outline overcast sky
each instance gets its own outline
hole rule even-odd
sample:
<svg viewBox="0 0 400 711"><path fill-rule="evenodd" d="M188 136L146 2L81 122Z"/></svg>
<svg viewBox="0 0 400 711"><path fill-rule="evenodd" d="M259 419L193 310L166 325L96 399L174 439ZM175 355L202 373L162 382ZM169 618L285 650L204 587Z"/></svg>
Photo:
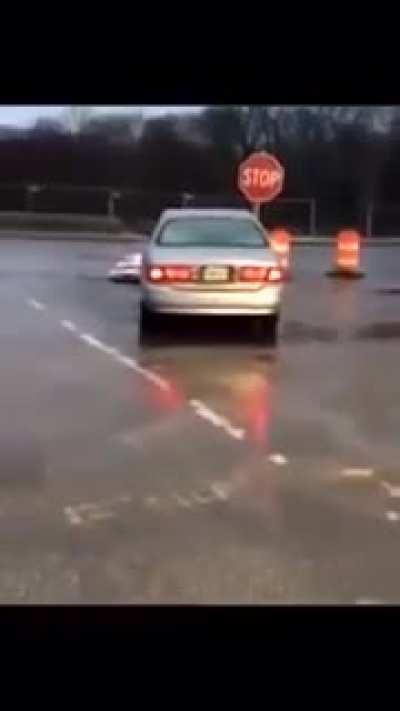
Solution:
<svg viewBox="0 0 400 711"><path fill-rule="evenodd" d="M0 125L11 125L23 127L28 127L34 123L39 118L45 117L56 118L61 117L67 106L0 106ZM189 106L94 106L93 109L98 113L118 113L122 114L142 112L148 115L158 115L171 112L192 112L197 110L201 107Z"/></svg>

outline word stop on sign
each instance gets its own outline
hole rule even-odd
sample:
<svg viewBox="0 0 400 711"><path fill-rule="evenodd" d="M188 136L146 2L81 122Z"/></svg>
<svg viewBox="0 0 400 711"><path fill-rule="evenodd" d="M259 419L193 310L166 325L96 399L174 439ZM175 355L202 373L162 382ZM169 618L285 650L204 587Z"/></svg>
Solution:
<svg viewBox="0 0 400 711"><path fill-rule="evenodd" d="M281 175L279 171L266 168L248 167L243 169L241 180L242 186L246 188L254 187L269 188L273 188L281 181Z"/></svg>

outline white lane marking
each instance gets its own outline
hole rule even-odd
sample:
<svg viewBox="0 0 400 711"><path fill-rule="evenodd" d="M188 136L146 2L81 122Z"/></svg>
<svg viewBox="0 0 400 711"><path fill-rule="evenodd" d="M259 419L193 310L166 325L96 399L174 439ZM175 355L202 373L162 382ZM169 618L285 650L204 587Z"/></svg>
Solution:
<svg viewBox="0 0 400 711"><path fill-rule="evenodd" d="M106 501L82 503L74 506L68 506L64 508L65 515L69 523L74 526L89 523L93 520L103 520L115 517L115 513L108 509L116 504L127 503L131 502L131 497L126 494L122 495Z"/></svg>
<svg viewBox="0 0 400 711"><path fill-rule="evenodd" d="M273 453L268 456L268 460L272 463L278 466L283 466L287 464L288 460L283 454L279 453Z"/></svg>
<svg viewBox="0 0 400 711"><path fill-rule="evenodd" d="M360 605L377 605L384 604L383 601L377 599L367 598L360 598L356 600L355 599L355 604Z"/></svg>
<svg viewBox="0 0 400 711"><path fill-rule="evenodd" d="M46 309L46 307L43 303L36 300L32 298L31 298L29 299L28 299L27 303L34 308L39 311L42 311Z"/></svg>
<svg viewBox="0 0 400 711"><path fill-rule="evenodd" d="M131 501L131 497L127 494L123 494L123 495L107 500L100 501L96 502L90 502L78 504L73 507L75 511L80 512L94 510L98 510L105 507L114 505L120 503L128 503Z"/></svg>
<svg viewBox="0 0 400 711"><path fill-rule="evenodd" d="M400 520L400 514L394 511L387 511L385 514L386 519L391 522L396 522Z"/></svg>
<svg viewBox="0 0 400 711"><path fill-rule="evenodd" d="M374 470L371 468L347 468L342 470L341 475L346 478L371 478L374 474Z"/></svg>
<svg viewBox="0 0 400 711"><path fill-rule="evenodd" d="M100 511L95 511L93 512L89 515L90 519L95 520L105 520L113 518L115 518L115 513L108 511L104 511L98 510Z"/></svg>
<svg viewBox="0 0 400 711"><path fill-rule="evenodd" d="M71 526L80 525L83 523L83 520L73 507L69 506L64 508L64 512L67 519Z"/></svg>
<svg viewBox="0 0 400 711"><path fill-rule="evenodd" d="M192 508L192 505L189 500L188 500L176 493L173 493L172 497L176 502L178 505L184 508Z"/></svg>
<svg viewBox="0 0 400 711"><path fill-rule="evenodd" d="M383 481L382 480L381 485L387 492L388 494L391 498L400 498L400 486L393 486L387 482Z"/></svg>
<svg viewBox="0 0 400 711"><path fill-rule="evenodd" d="M80 333L79 338L89 346L97 349L111 356L118 362L130 368L166 392L171 389L168 382L152 371L142 366L134 359L124 355L117 349L103 343L90 333ZM193 399L189 401L190 406L194 409L197 415L210 422L215 426L222 429L234 439L241 440L245 437L245 430L241 428L233 426L226 418L216 413L204 403L198 400ZM46 307L40 302L30 298L27 302L37 310L44 310ZM71 331L77 331L76 326L70 321L64 319L61 323L63 327Z"/></svg>
<svg viewBox="0 0 400 711"><path fill-rule="evenodd" d="M219 415L210 408L204 403L198 400L192 399L189 402L190 406L194 409L195 413L199 416L213 424L215 427L223 429L228 434L235 439L242 440L245 435L245 431L241 428L235 427L225 418Z"/></svg>
<svg viewBox="0 0 400 711"><path fill-rule="evenodd" d="M203 496L200 494L196 492L192 492L191 495L192 499L198 504L202 505L211 503L211 502L215 501L215 496Z"/></svg>
<svg viewBox="0 0 400 711"><path fill-rule="evenodd" d="M61 323L62 326L66 329L72 332L76 332L77 328L75 324L68 320L62 320Z"/></svg>
<svg viewBox="0 0 400 711"><path fill-rule="evenodd" d="M84 333L79 336L87 345L97 348L103 351L104 349L104 344L103 344L96 338L90 334Z"/></svg>
<svg viewBox="0 0 400 711"><path fill-rule="evenodd" d="M136 372L141 375L146 379L153 383L163 390L169 390L170 386L168 382L148 369L142 366L141 367L137 361L118 352L113 355L117 361L130 368Z"/></svg>
<svg viewBox="0 0 400 711"><path fill-rule="evenodd" d="M89 333L84 333L79 336L86 344L99 350L111 356L119 363L133 370L163 390L169 390L170 387L168 382L148 369L143 367L134 359L124 355L116 348L108 346Z"/></svg>
<svg viewBox="0 0 400 711"><path fill-rule="evenodd" d="M223 500L227 500L231 493L233 488L232 484L221 482L215 482L210 485L211 490L218 499Z"/></svg>
<svg viewBox="0 0 400 711"><path fill-rule="evenodd" d="M161 503L159 498L154 496L149 496L144 499L144 503L146 507L154 509L159 509Z"/></svg>

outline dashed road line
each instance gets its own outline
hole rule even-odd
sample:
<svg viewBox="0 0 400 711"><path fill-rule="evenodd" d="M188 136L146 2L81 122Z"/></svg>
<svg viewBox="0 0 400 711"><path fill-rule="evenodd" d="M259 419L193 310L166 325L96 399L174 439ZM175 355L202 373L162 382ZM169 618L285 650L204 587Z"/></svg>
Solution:
<svg viewBox="0 0 400 711"><path fill-rule="evenodd" d="M164 391L170 391L170 386L169 382L149 369L142 366L134 359L121 353L118 349L107 345L89 333L78 333L76 326L70 321L64 320L60 322L64 328L77 334L80 339L87 345L100 351L110 356L117 362L133 370L140 375L157 386ZM243 440L245 436L245 430L239 427L235 427L228 419L215 412L204 403L198 400L192 399L188 403L194 410L196 414L222 430L231 437L237 440ZM38 310L44 310L46 306L34 299L29 299L28 302L32 307Z"/></svg>
<svg viewBox="0 0 400 711"><path fill-rule="evenodd" d="M385 490L390 497L393 498L400 498L400 486L398 486L392 485L385 481L381 481L381 485Z"/></svg>
<svg viewBox="0 0 400 711"><path fill-rule="evenodd" d="M210 485L211 490L215 495L216 499L222 500L224 501L228 500L233 488L232 484L228 482L215 482Z"/></svg>
<svg viewBox="0 0 400 711"><path fill-rule="evenodd" d="M62 326L66 329L72 332L76 332L77 329L75 325L71 321L67 320L62 320L61 323Z"/></svg>
<svg viewBox="0 0 400 711"><path fill-rule="evenodd" d="M245 430L234 426L224 417L215 412L204 403L198 400L192 399L188 403L194 410L196 414L214 425L214 426L223 430L233 438L241 441L245 436Z"/></svg>
<svg viewBox="0 0 400 711"><path fill-rule="evenodd" d="M46 307L43 303L36 300L32 298L31 298L27 300L27 302L30 306L39 311L42 311L46 309Z"/></svg>
<svg viewBox="0 0 400 711"><path fill-rule="evenodd" d="M82 525L83 521L82 517L78 514L74 508L70 506L68 506L64 508L64 513L70 525L73 526Z"/></svg>
<svg viewBox="0 0 400 711"><path fill-rule="evenodd" d="M96 521L114 518L116 515L115 511L111 510L116 504L130 503L132 499L129 495L124 494L109 500L96 502L79 503L73 506L72 505L64 507L64 513L68 523L72 526L76 526L91 523L92 520Z"/></svg>
<svg viewBox="0 0 400 711"><path fill-rule="evenodd" d="M117 362L133 370L163 390L169 390L170 386L168 382L148 369L142 366L134 359L123 354L117 349L107 345L89 333L81 333L79 336L81 340L91 347L94 347L112 357Z"/></svg>
<svg viewBox="0 0 400 711"><path fill-rule="evenodd" d="M176 492L162 496L151 494L139 499L137 503L147 509L164 513L180 509L194 510L219 501L227 501L235 486L230 482L214 482L209 485L210 496L193 490L188 495ZM125 494L106 501L96 502L87 502L64 507L64 514L69 526L87 526L94 522L99 522L115 518L118 514L117 504L132 503L132 497Z"/></svg>
<svg viewBox="0 0 400 711"><path fill-rule="evenodd" d="M176 503L183 508L186 508L191 509L192 507L192 503L187 499L183 497L176 493L173 493L172 496Z"/></svg>
<svg viewBox="0 0 400 711"><path fill-rule="evenodd" d="M362 479L366 479L370 478L374 476L374 470L371 468L360 468L362 467L357 468L346 468L341 471L341 476L345 478Z"/></svg>
<svg viewBox="0 0 400 711"><path fill-rule="evenodd" d="M204 496L196 492L192 492L191 496L192 498L197 504L202 505L206 505L215 501L215 496Z"/></svg>
<svg viewBox="0 0 400 711"><path fill-rule="evenodd" d="M396 522L400 520L400 514L394 511L388 511L385 513L385 517L388 521L392 522Z"/></svg>
<svg viewBox="0 0 400 711"><path fill-rule="evenodd" d="M155 509L159 509L160 507L160 500L158 497L154 496L146 496L144 500L144 505L148 508Z"/></svg>
<svg viewBox="0 0 400 711"><path fill-rule="evenodd" d="M283 466L287 464L288 460L283 454L279 453L273 453L268 456L268 460L272 463L278 466Z"/></svg>
<svg viewBox="0 0 400 711"><path fill-rule="evenodd" d="M103 344L96 338L90 334L86 333L81 333L80 335L79 333L79 338L91 347L97 348L98 349L102 351L104 351L104 344Z"/></svg>

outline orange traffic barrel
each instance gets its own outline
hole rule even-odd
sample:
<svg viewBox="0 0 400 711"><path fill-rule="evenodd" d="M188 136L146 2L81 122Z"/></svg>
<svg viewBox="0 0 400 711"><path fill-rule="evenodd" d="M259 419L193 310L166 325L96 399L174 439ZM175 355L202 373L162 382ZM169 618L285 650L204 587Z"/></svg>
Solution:
<svg viewBox="0 0 400 711"><path fill-rule="evenodd" d="M365 275L360 269L361 245L361 235L356 229L343 229L337 232L334 253L334 262L333 269L327 274L330 276L352 278L359 278Z"/></svg>
<svg viewBox="0 0 400 711"><path fill-rule="evenodd" d="M293 238L292 234L285 228L276 227L270 231L269 236L270 245L278 259L279 265L284 272L286 278L290 278L290 261L291 249Z"/></svg>

